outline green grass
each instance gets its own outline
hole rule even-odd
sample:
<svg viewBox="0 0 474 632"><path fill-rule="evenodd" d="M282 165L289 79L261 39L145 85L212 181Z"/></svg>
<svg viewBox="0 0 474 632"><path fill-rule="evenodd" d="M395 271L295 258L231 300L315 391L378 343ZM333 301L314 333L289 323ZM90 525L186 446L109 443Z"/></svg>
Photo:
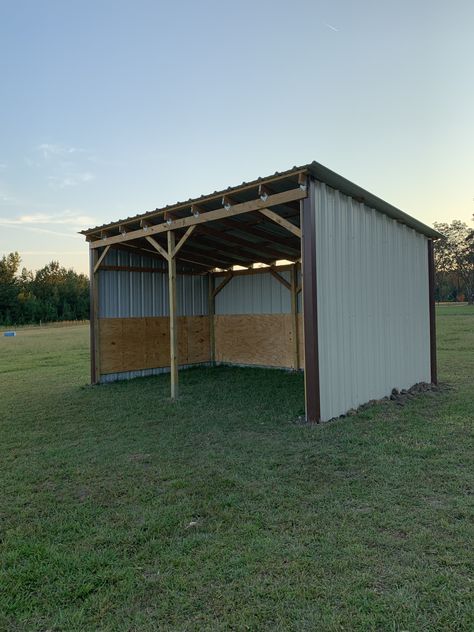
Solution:
<svg viewBox="0 0 474 632"><path fill-rule="evenodd" d="M474 308L453 306L438 309L440 380L453 388L419 396L402 407L393 402L371 408L355 416L313 428L292 422L303 410L302 375L251 369L197 369L181 373L181 401L169 403L167 375L88 388L88 333L85 326L24 330L15 338L0 338L0 509L1 531L0 630L82 631L223 630L474 630L472 561L473 525Z"/></svg>

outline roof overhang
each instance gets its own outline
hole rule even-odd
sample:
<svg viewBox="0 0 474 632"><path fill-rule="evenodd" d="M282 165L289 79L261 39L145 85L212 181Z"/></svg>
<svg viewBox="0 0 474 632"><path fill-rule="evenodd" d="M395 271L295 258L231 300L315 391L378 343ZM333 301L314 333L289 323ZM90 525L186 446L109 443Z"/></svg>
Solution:
<svg viewBox="0 0 474 632"><path fill-rule="evenodd" d="M152 254L166 257L167 248L166 235L171 230L175 231L177 243L173 256L192 269L204 271L216 268L227 269L237 265L247 267L255 263L273 264L278 260L298 261L301 255L299 202L307 196L307 178L310 176L432 239L441 237L440 233L318 163L312 163L219 191L114 222L82 231L92 248L127 248L143 254Z"/></svg>

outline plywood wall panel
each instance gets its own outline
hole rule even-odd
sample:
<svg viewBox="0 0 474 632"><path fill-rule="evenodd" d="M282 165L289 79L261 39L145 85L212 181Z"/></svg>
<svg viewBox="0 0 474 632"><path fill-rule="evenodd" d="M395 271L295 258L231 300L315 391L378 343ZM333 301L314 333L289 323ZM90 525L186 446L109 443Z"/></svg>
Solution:
<svg viewBox="0 0 474 632"><path fill-rule="evenodd" d="M292 368L294 364L291 324L291 314L241 314L239 315L220 315L215 317L216 361L220 362L275 367L285 367Z"/></svg>
<svg viewBox="0 0 474 632"><path fill-rule="evenodd" d="M158 368L168 366L170 362L169 339L169 322L167 317L150 317L145 319L147 336L150 343L146 345L145 352L146 368Z"/></svg>
<svg viewBox="0 0 474 632"><path fill-rule="evenodd" d="M187 328L188 335L187 344L187 363L190 364L202 362L206 362L210 360L210 340L209 317L205 316L199 317L187 317L188 321Z"/></svg>
<svg viewBox="0 0 474 632"><path fill-rule="evenodd" d="M169 366L169 317L148 317L146 318L105 318L99 320L101 369L102 374L114 373ZM178 360L180 364L190 364L210 361L209 316L189 316L187 317L178 317Z"/></svg>
<svg viewBox="0 0 474 632"><path fill-rule="evenodd" d="M218 362L261 366L294 368L294 346L291 314L241 314L215 316L216 358ZM167 317L149 317L145 318L108 318L99 320L101 365L102 374L115 373L165 367L169 367L169 321ZM208 316L187 316L178 318L178 360L180 364L196 364L210 361L210 332ZM299 357L300 368L303 367L302 323L300 313L298 319Z"/></svg>

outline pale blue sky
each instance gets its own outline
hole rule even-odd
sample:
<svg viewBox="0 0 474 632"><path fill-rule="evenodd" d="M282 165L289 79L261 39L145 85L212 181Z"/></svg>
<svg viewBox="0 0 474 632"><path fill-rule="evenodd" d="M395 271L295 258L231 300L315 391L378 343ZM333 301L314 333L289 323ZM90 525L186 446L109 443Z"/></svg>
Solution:
<svg viewBox="0 0 474 632"><path fill-rule="evenodd" d="M474 211L474 2L466 0L358 1L203 0L166 2L157 0L0 0L0 254L17 249L28 267L37 268L54 259L85 272L88 265L87 247L77 230L213 191L315 159L429 224L459 218L469 223Z"/></svg>

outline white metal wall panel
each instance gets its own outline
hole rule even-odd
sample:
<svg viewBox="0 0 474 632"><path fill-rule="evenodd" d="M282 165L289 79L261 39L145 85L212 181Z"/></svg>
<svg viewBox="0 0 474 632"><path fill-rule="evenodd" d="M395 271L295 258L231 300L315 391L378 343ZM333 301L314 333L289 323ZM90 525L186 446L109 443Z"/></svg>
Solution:
<svg viewBox="0 0 474 632"><path fill-rule="evenodd" d="M393 388L408 388L418 382L430 382L430 343L427 238L417 232L321 183L315 183L319 355L321 405L321 417L323 422L371 400L388 396Z"/></svg>
<svg viewBox="0 0 474 632"><path fill-rule="evenodd" d="M113 318L167 316L169 312L168 279L165 263L156 258L139 256L132 253L110 250L103 264L108 265L116 265L162 269L164 274L157 272L117 271L99 270L99 318ZM204 315L208 313L208 280L206 275L185 275L177 274L177 309L178 315Z"/></svg>
<svg viewBox="0 0 474 632"><path fill-rule="evenodd" d="M242 314L266 314L291 313L291 298L289 290L269 273L256 274L235 276L217 295L215 301L215 315ZM291 283L290 271L282 271L278 273ZM216 288L221 283L225 276L218 276L215 281Z"/></svg>

